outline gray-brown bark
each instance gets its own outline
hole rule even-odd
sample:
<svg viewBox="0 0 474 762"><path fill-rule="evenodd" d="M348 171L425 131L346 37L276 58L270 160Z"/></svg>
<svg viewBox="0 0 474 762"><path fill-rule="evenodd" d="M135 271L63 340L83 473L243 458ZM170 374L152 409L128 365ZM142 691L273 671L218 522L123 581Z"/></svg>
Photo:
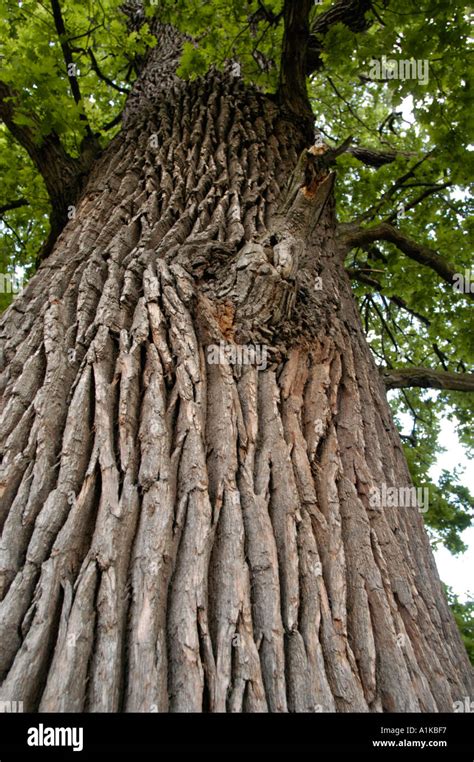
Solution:
<svg viewBox="0 0 474 762"><path fill-rule="evenodd" d="M1 320L3 426L0 646L1 697L22 700L30 711L445 711L472 690L469 663L444 597L419 511L372 505L370 491L383 485L405 487L411 482L380 379L365 341L335 238L333 176L305 155L303 138L271 100L224 73L188 84L177 81L164 34L165 77L158 48L134 91L122 131L96 165L75 215L59 238L55 250ZM210 348L223 342L230 346L264 344L268 351L266 368L222 357L211 363Z"/></svg>

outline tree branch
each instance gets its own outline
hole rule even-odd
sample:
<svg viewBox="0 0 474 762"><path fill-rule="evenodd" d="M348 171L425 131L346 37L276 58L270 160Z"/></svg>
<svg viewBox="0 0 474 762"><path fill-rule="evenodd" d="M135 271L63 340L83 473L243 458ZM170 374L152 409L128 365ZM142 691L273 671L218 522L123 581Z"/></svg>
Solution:
<svg viewBox="0 0 474 762"><path fill-rule="evenodd" d="M392 198L399 189L403 187L407 180L415 176L416 170L434 154L434 148L420 159L400 177L396 179L390 188L379 198L377 202L356 219L360 222L374 218L383 205Z"/></svg>
<svg viewBox="0 0 474 762"><path fill-rule="evenodd" d="M15 201L11 202L4 205L0 206L0 216L9 211L29 205L29 203L26 198L21 198Z"/></svg>
<svg viewBox="0 0 474 762"><path fill-rule="evenodd" d="M366 19L366 14L372 10L371 0L339 0L326 11L316 17L311 27L308 48L306 73L310 74L322 68L323 64L321 54L324 49L324 38L332 26L338 23L342 23L352 31L356 33L366 31L374 22L374 18Z"/></svg>
<svg viewBox="0 0 474 762"><path fill-rule="evenodd" d="M349 149L348 153L358 160L367 165L378 169L380 167L393 162L400 156L411 157L417 155L413 152L401 152L393 150L381 151L374 149L360 146L356 146Z"/></svg>
<svg viewBox="0 0 474 762"><path fill-rule="evenodd" d="M60 195L60 189L71 177L76 175L80 167L80 162L68 155L62 146L56 133L53 131L39 140L41 122L36 115L31 113L29 117L34 126L19 124L15 121L15 106L19 101L19 95L6 84L0 80L0 120L3 121L13 136L26 151L44 179L50 198Z"/></svg>
<svg viewBox="0 0 474 762"><path fill-rule="evenodd" d="M69 81L72 94L76 104L79 105L82 100L79 83L75 74L75 67L70 46L67 40L67 34L63 19L59 0L51 0L52 9L56 31L58 35L66 67L66 72ZM91 138L93 137L92 132L85 113L81 112L79 116L80 120L84 122L87 135Z"/></svg>
<svg viewBox="0 0 474 762"><path fill-rule="evenodd" d="M115 117L108 122L103 125L100 129L100 131L105 132L112 128L121 122L123 115L123 111L120 111Z"/></svg>
<svg viewBox="0 0 474 762"><path fill-rule="evenodd" d="M407 367L409 368L391 369L382 369L381 373L387 390L391 389L416 387L455 391L474 392L474 374L460 373L456 373L434 370L422 367Z"/></svg>
<svg viewBox="0 0 474 762"><path fill-rule="evenodd" d="M392 243L409 258L433 270L446 282L452 285L457 271L449 264L435 251L414 241L405 235L398 229L385 221L378 225L365 229L358 227L340 226L348 232L342 232L341 243L349 249L360 246L380 240L384 240Z"/></svg>
<svg viewBox="0 0 474 762"><path fill-rule="evenodd" d="M279 93L279 99L283 107L298 119L307 120L312 124L314 119L308 96L306 84L307 54L307 49L309 37L309 14L313 4L312 0L285 0L283 12L284 22L284 30L280 72Z"/></svg>
<svg viewBox="0 0 474 762"><path fill-rule="evenodd" d="M87 52L91 61L91 67L97 76L109 86L121 93L126 94L130 93L130 88L121 87L114 82L101 71L94 53L92 49L88 47Z"/></svg>
<svg viewBox="0 0 474 762"><path fill-rule="evenodd" d="M328 76L327 79L331 87L337 96L345 105L354 118L360 123L365 130L373 132L376 134L376 131L372 129L361 119L357 113L352 107L350 103L344 97L337 88L335 84L330 76Z"/></svg>
<svg viewBox="0 0 474 762"><path fill-rule="evenodd" d="M378 292L383 294L383 287L381 283L360 269L352 268L348 268L347 272L350 278L356 280L369 286ZM423 315L411 309L405 301L401 297L395 296L388 296L388 299L394 304L410 314L421 322L427 326L430 326L430 321Z"/></svg>
<svg viewBox="0 0 474 762"><path fill-rule="evenodd" d="M41 257L47 256L60 232L68 220L69 207L75 204L82 186L82 180L87 173L95 155L94 151L84 150L80 158L73 158L65 151L56 132L52 131L41 138L41 124L39 119L34 113L28 114L33 126L20 124L15 121L15 107L19 102L19 95L5 83L0 80L0 119L20 145L25 149L44 181L52 207L50 219L51 232L42 252Z"/></svg>
<svg viewBox="0 0 474 762"><path fill-rule="evenodd" d="M365 270L354 268L348 268L347 271L349 277L367 285L378 292L383 296L383 288L382 284L370 275L366 274ZM400 297L395 295L386 297L391 302L408 313L428 327L431 325L431 321L420 313L414 310ZM436 343L432 343L433 350L445 370L447 369L447 356L441 351ZM368 272L374 272L369 270Z"/></svg>
<svg viewBox="0 0 474 762"><path fill-rule="evenodd" d="M436 185L432 185L405 206L405 204L403 208L404 213L405 213L413 208L423 201L426 198L442 190L452 186L454 184L451 182L447 182L442 184ZM398 213L399 212L395 211L386 218L385 222L389 223L397 219Z"/></svg>

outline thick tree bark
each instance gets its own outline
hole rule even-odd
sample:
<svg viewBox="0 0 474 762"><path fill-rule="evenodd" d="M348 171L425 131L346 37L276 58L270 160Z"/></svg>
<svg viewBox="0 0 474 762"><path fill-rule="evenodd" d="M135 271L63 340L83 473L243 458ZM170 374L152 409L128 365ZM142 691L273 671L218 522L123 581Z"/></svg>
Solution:
<svg viewBox="0 0 474 762"><path fill-rule="evenodd" d="M420 513L414 508L374 507L370 490L411 484L380 376L366 344L337 245L331 173L322 168L320 148L308 156L296 123L286 121L273 101L228 75L214 73L188 84L174 78L170 30L151 57L130 101L123 129L94 168L82 200L51 255L1 320L3 426L0 650L1 698L20 700L32 711L451 711L453 702L472 693L471 673L461 639L444 598ZM228 345L266 345L266 368L225 357L213 364L210 349L224 341Z"/></svg>

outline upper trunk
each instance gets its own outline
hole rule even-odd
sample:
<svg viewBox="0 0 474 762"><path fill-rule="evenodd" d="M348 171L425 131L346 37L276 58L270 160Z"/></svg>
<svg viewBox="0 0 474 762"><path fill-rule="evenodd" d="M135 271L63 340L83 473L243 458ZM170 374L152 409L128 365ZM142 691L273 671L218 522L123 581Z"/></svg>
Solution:
<svg viewBox="0 0 474 762"><path fill-rule="evenodd" d="M284 711L447 710L470 692L470 666L444 598L419 510L374 505L370 490L410 485L410 477L381 383L366 343L334 236L333 178L299 156L305 137L271 99L224 73L186 84L173 77L175 59L164 44L153 54L129 104L124 127L96 166L80 204L51 255L1 320L4 463L2 467L3 587L0 620L0 668L4 681L1 697L25 701L25 709L89 711ZM229 347L257 345L259 362L216 351L222 341Z"/></svg>

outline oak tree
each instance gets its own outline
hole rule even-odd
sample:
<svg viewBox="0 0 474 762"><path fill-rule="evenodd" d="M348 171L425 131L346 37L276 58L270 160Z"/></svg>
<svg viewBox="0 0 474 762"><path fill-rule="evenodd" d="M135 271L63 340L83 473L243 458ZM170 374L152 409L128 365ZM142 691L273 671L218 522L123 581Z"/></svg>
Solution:
<svg viewBox="0 0 474 762"><path fill-rule="evenodd" d="M470 523L470 495L449 473L438 486L427 482L437 445L437 415L447 404L467 445L472 348L465 334L471 294L467 240L468 76L458 62L469 29L462 7L447 0L421 10L413 0L376 3L365 0L188 0L145 2L4 2L0 3L3 42L0 84L0 159L5 178L1 208L3 269L28 281L0 318L2 404L0 670L2 699L21 701L31 711L169 711L254 712L449 711L472 692L472 675L464 646L439 579L416 489L429 486L433 500L426 517L436 537L460 549L459 531ZM403 443L386 396L394 389L394 414L413 413L413 430Z"/></svg>

